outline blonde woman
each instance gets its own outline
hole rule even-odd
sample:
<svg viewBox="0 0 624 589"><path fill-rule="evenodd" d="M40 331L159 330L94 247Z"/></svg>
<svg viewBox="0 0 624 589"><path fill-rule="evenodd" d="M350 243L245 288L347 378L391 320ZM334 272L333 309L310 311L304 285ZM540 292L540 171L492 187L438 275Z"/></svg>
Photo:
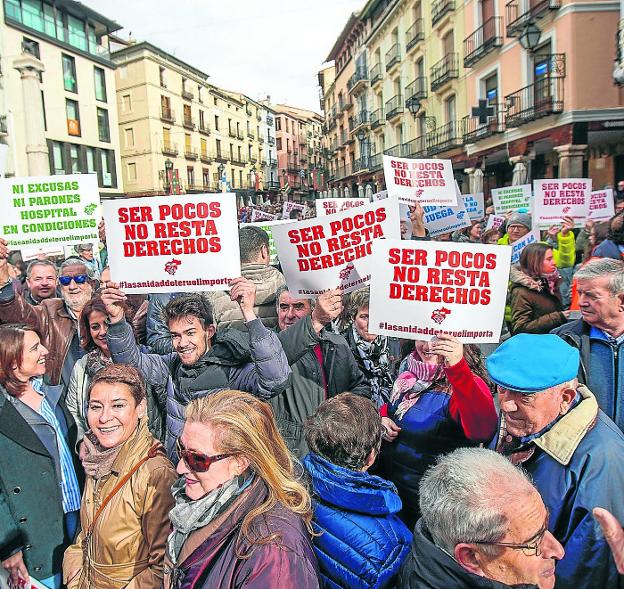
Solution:
<svg viewBox="0 0 624 589"><path fill-rule="evenodd" d="M177 470L181 477L173 486L175 505L170 514L173 531L169 537L165 562L165 587L171 589L231 589L241 587L263 589L270 587L308 589L318 588L317 565L310 541L312 512L309 494L295 476L291 457L278 431L269 405L246 393L229 389L190 402L186 410L186 422L176 450L180 459Z"/></svg>

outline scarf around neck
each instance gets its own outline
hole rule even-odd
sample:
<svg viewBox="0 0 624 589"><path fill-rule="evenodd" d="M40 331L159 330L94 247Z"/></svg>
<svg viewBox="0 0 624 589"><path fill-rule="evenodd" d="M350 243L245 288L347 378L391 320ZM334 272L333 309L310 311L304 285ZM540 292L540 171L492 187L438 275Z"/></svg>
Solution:
<svg viewBox="0 0 624 589"><path fill-rule="evenodd" d="M539 279L543 287L547 289L551 294L556 296L556 288L560 278L561 278L559 271L556 268L553 272L547 273L542 274Z"/></svg>
<svg viewBox="0 0 624 589"><path fill-rule="evenodd" d="M373 394L372 400L379 406L380 406L388 401L393 378L392 361L389 354L388 338L384 336L378 336L371 342L364 340L359 334L353 324L352 329L352 333L357 350L365 369L368 373L368 379L370 383Z"/></svg>
<svg viewBox="0 0 624 589"><path fill-rule="evenodd" d="M82 459L82 464L86 474L97 480L111 473L112 466L124 443L112 448L105 448L101 446L92 430L85 433L83 440L84 447L83 451L84 455Z"/></svg>

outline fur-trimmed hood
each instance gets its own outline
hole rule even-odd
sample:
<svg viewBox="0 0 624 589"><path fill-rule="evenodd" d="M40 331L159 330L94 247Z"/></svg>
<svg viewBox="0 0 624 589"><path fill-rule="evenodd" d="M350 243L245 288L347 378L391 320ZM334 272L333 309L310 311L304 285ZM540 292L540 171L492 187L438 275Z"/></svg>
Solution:
<svg viewBox="0 0 624 589"><path fill-rule="evenodd" d="M511 266L509 278L512 288L514 287L521 286L537 292L549 292L545 281L541 281L529 275L521 268L519 264ZM557 282L557 288L561 281L561 276Z"/></svg>

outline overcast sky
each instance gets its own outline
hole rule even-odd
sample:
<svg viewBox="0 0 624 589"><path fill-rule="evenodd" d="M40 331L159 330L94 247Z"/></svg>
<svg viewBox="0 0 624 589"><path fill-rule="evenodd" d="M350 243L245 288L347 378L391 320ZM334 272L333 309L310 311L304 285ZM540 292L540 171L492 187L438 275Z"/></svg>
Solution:
<svg viewBox="0 0 624 589"><path fill-rule="evenodd" d="M210 75L209 82L228 89L237 90L255 99L270 95L273 103L283 103L320 111L316 75L351 13L363 7L365 0L179 0L175 2L160 0L81 0L87 5L123 26L122 37L127 38L130 32L136 41L148 41Z"/></svg>

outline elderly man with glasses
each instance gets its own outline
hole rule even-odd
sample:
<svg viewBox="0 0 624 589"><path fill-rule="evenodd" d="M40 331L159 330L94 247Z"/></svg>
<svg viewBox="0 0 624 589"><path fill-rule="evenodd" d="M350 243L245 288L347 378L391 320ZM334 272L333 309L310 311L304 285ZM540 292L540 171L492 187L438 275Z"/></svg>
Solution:
<svg viewBox="0 0 624 589"><path fill-rule="evenodd" d="M83 307L91 298L95 289L95 283L92 279L90 271L79 258L69 258L62 263L59 271L58 288L62 298L50 298L42 301L36 306L30 304L20 295L16 294L9 276L7 263L8 251L7 242L0 237L0 319L3 323L16 322L23 322L33 326L40 334L42 343L49 351L46 367L46 376L52 385L68 385L75 362L83 356L84 352L80 346L79 319Z"/></svg>
<svg viewBox="0 0 624 589"><path fill-rule="evenodd" d="M592 508L604 507L624 520L624 501L620 498L624 485L624 435L599 408L596 398L587 387L578 383L579 351L554 335L518 334L503 344L487 359L487 367L491 380L497 384L501 414L499 432L491 447L528 472L541 495L550 514L549 529L566 550L565 557L557 564L557 589L571 589L601 587L617 588L622 586L614 561L607 544L592 516Z"/></svg>

